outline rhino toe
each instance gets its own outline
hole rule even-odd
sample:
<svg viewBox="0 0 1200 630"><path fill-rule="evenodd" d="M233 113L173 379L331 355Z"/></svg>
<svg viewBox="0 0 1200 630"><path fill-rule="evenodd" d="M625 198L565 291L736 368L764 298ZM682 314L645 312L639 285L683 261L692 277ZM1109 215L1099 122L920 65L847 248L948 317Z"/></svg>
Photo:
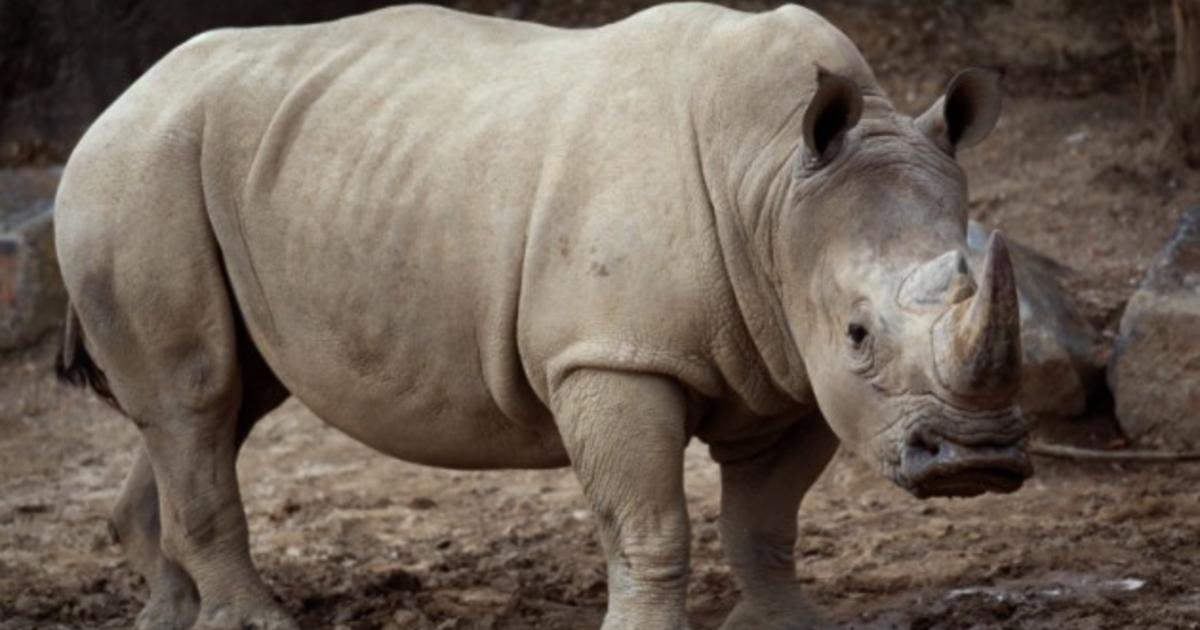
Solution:
<svg viewBox="0 0 1200 630"><path fill-rule="evenodd" d="M199 605L194 589L186 588L173 588L160 582L153 588L151 597L138 615L134 626L136 630L186 630L191 628L196 618Z"/></svg>
<svg viewBox="0 0 1200 630"><path fill-rule="evenodd" d="M296 622L276 605L272 604L254 607L246 606L218 606L202 610L193 630L300 630Z"/></svg>

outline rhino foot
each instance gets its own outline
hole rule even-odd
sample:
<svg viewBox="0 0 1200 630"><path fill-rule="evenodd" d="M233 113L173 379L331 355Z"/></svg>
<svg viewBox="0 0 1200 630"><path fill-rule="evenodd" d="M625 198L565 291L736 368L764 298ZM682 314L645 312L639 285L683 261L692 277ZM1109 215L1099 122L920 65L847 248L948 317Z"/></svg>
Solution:
<svg viewBox="0 0 1200 630"><path fill-rule="evenodd" d="M193 630L299 630L298 624L275 603L258 605L232 604L202 608Z"/></svg>
<svg viewBox="0 0 1200 630"><path fill-rule="evenodd" d="M154 593L137 617L135 624L135 630L187 630L191 628L197 616L199 605L193 590L163 594Z"/></svg>
<svg viewBox="0 0 1200 630"><path fill-rule="evenodd" d="M744 600L737 604L720 628L720 630L831 630L837 627L823 618L803 601L794 602L786 606L757 604Z"/></svg>
<svg viewBox="0 0 1200 630"><path fill-rule="evenodd" d="M643 615L633 614L614 614L610 612L605 617L601 630L623 630L635 628L639 630L691 630L691 626L684 617L676 618L665 618L657 614L647 614Z"/></svg>

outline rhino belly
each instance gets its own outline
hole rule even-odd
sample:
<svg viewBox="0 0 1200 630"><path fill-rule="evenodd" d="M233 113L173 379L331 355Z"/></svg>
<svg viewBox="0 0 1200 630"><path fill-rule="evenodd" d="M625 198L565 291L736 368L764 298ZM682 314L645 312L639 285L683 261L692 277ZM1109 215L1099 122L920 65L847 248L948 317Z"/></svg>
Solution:
<svg viewBox="0 0 1200 630"><path fill-rule="evenodd" d="M329 213L313 211L280 213L253 207L242 210L259 220L242 221L242 238L221 237L231 282L252 338L279 378L293 394L327 422L375 449L408 461L459 468L548 467L569 463L549 413L528 387L516 349L515 322L521 260L500 253L521 251L493 228L479 232L491 236L464 247L462 230L447 231L445 226L472 225L471 216L448 217L456 210L433 212L396 207L388 213L392 218L373 227L371 213L343 207L340 214L348 220L313 224L306 217L328 217ZM238 222L213 221L219 226Z"/></svg>
<svg viewBox="0 0 1200 630"><path fill-rule="evenodd" d="M456 468L509 468L565 466L569 461L549 417L536 413L516 418L501 407L484 371L474 329L457 323L435 305L425 304L402 313L389 314L386 309L366 309L352 305L327 312L326 323L302 322L281 324L280 336L289 341L262 350L274 370L292 393L326 422L367 445L392 456L417 463ZM295 305L278 304L283 310Z"/></svg>

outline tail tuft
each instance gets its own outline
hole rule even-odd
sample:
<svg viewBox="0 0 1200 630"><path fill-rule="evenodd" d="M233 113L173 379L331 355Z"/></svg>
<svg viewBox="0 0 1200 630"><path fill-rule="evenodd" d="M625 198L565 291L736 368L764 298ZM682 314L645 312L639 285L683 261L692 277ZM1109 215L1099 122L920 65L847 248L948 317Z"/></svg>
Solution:
<svg viewBox="0 0 1200 630"><path fill-rule="evenodd" d="M62 382L81 387L89 387L107 403L117 409L121 408L109 385L106 375L94 361L82 343L78 318L73 308L69 304L63 336L62 348L56 360L55 369L58 379Z"/></svg>

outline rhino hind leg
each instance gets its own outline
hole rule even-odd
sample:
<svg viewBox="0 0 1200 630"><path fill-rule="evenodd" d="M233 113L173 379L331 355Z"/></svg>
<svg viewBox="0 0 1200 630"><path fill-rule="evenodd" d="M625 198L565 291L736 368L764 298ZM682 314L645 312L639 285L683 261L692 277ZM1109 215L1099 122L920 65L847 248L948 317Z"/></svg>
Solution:
<svg viewBox="0 0 1200 630"><path fill-rule="evenodd" d="M812 417L794 426L771 447L754 457L721 464L722 491L720 525L722 544L743 595L722 626L721 630L818 630L832 627L807 602L796 581L794 550L797 534L797 515L803 496L825 468L839 443L821 417Z"/></svg>
<svg viewBox="0 0 1200 630"><path fill-rule="evenodd" d="M243 380L239 362L200 350L207 344L194 340L195 346L184 341L185 355L167 357L138 353L138 364L154 367L129 376L121 366L108 372L119 402L142 431L145 462L139 462L129 481L116 518L135 565L152 576L152 597L137 622L141 628L186 627L193 616L195 630L221 630L248 628L259 630L295 630L296 624L276 602L250 559L247 523L239 491L235 465L238 449L252 423L244 416L241 392L250 385ZM193 584L200 603L194 611ZM157 533L158 554L153 545ZM122 353L133 354L127 345Z"/></svg>
<svg viewBox="0 0 1200 630"><path fill-rule="evenodd" d="M150 589L150 596L138 617L136 626L139 630L153 628L176 630L190 628L194 622L199 606L199 598L194 581L179 565L162 554L160 542L159 500L152 467L144 449L139 449L138 457L125 482L121 496L114 508L111 523L130 566L144 577Z"/></svg>
<svg viewBox="0 0 1200 630"><path fill-rule="evenodd" d="M131 91L98 120L76 147L62 175L55 203L55 232L60 268L79 325L78 338L118 405L141 431L146 462L135 468L118 521L124 521L132 559L159 586L142 625L156 625L158 612L170 623L186 623L189 577L200 599L193 629L225 629L294 630L297 626L274 599L250 560L247 524L234 467L239 446L249 428L238 420L262 402L253 380L255 356L241 326L207 208L201 168L201 120L184 111L170 117L158 109L159 101ZM153 552L157 522L158 553ZM149 509L156 494L158 510Z"/></svg>
<svg viewBox="0 0 1200 630"><path fill-rule="evenodd" d="M151 590L148 600L138 616L135 627L139 630L185 630L192 627L199 611L200 599L195 582L181 566L162 553L160 534L159 497L153 470L146 449L140 448L136 462L125 482L121 496L114 508L111 523L131 567L144 577ZM257 422L286 399L288 392L270 370L239 326L239 348L243 377L243 394L238 419L236 441L239 448Z"/></svg>

